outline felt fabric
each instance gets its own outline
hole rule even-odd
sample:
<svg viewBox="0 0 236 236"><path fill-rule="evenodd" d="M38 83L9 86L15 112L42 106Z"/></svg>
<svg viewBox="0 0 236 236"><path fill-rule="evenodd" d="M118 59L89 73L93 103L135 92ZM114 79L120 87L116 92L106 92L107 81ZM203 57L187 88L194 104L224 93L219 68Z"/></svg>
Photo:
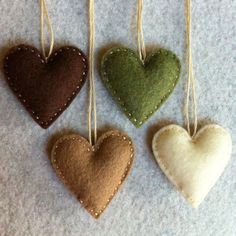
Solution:
<svg viewBox="0 0 236 236"><path fill-rule="evenodd" d="M36 122L43 128L48 128L63 112L71 103L82 87L86 79L88 67L86 58L82 51L75 47L69 46L62 47L53 53L47 61L44 58L40 52L34 47L26 45L20 45L12 48L5 58L4 63L4 68L5 76L10 87L14 93Z"/></svg>
<svg viewBox="0 0 236 236"><path fill-rule="evenodd" d="M52 150L51 159L52 164L58 176L71 191L93 217L98 218L108 205L126 178L131 168L134 157L134 148L132 142L128 136L118 131L109 131L101 136L95 145L96 146L91 146L86 139L78 135L68 135L61 138L56 142Z"/></svg>
<svg viewBox="0 0 236 236"><path fill-rule="evenodd" d="M179 79L180 73L180 62L176 55L170 51L163 49L156 50L148 56L143 64L135 52L127 48L113 48L106 52L101 63L101 78L113 97L118 103L129 119L136 127L140 127L168 98L174 89Z"/></svg>
<svg viewBox="0 0 236 236"><path fill-rule="evenodd" d="M192 208L173 187L158 166L151 151L151 141L155 132L165 125L172 123L182 124L183 89L186 82L185 26L184 1L146 0L144 4L143 24L145 41L148 49L155 45L166 46L177 54L181 61L183 75L170 98L141 128L136 129L117 106L104 86L98 73L98 65L95 69L95 78L97 98L97 112L99 128L113 127L124 130L133 140L136 152L134 166L119 194L98 221L94 220L81 206L70 194L54 173L48 158L48 153L52 146L47 143L59 136L73 132L78 132L86 138L87 132L87 92L86 85L63 115L46 131L35 124L10 91L1 70L0 74L0 194L0 235L9 236L236 236L236 230L236 113L236 78L235 54L236 34L236 1L228 0L203 0L193 1L192 7L193 15L193 51L194 69L197 82L198 111L200 125L216 122L231 130L234 146L231 160L224 173L197 211ZM96 58L101 57L107 49L115 44L123 44L135 49L137 45L136 36L136 1L118 0L97 0L95 4L96 22L96 37L95 50ZM2 60L9 47L23 42L39 47L39 1L19 0L2 0L0 6L1 11L0 60ZM47 0L48 8L52 21L57 43L56 47L62 45L76 45L86 53L88 48L88 0ZM100 65L101 59L95 62Z"/></svg>
<svg viewBox="0 0 236 236"><path fill-rule="evenodd" d="M230 134L223 128L217 125L209 125L202 127L192 139L186 130L179 126L175 125L170 125L163 128L154 135L152 147L155 157L160 167L169 179L190 203L194 207L198 207L199 205L204 199L210 190L214 185L223 172L230 158L232 149L232 142Z"/></svg>

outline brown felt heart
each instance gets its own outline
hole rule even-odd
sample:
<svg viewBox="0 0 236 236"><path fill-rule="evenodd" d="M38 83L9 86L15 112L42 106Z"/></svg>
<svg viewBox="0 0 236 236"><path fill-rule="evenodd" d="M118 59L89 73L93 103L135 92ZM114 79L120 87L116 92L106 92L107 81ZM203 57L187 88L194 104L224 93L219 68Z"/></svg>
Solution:
<svg viewBox="0 0 236 236"><path fill-rule="evenodd" d="M57 141L53 148L51 158L52 164L58 176L76 197L79 201L88 211L93 217L98 218L110 202L129 173L134 157L134 148L131 139L118 131L110 131L100 137L95 146L91 146L86 139L78 135L71 135L63 137Z"/></svg>
<svg viewBox="0 0 236 236"><path fill-rule="evenodd" d="M62 113L71 103L76 96L78 94L86 79L88 67L86 58L82 51L75 47L63 47L53 53L46 62L44 58L36 48L24 45L19 45L19 46L12 48L5 58L4 65L4 70L7 81L10 87L16 96L28 111L35 121L43 128L48 128Z"/></svg>

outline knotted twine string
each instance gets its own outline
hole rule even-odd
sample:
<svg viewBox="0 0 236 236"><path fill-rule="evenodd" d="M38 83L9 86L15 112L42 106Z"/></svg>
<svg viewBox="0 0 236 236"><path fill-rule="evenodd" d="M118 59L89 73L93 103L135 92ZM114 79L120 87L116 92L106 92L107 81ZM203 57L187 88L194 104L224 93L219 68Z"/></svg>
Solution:
<svg viewBox="0 0 236 236"><path fill-rule="evenodd" d="M45 0L40 0L41 16L40 24L41 34L41 46L43 55L46 60L49 58L52 53L54 45L54 33L53 31L51 19L50 19L47 7ZM47 26L49 33L50 41L50 45L48 53L46 53L45 44L45 35L44 31L45 19L46 21Z"/></svg>
<svg viewBox="0 0 236 236"><path fill-rule="evenodd" d="M187 38L187 57L188 75L187 86L186 97L185 112L186 124L189 135L193 137L196 134L198 125L197 110L196 92L196 88L194 74L193 70L192 51L192 43L191 36L192 32L191 23L192 25L191 18L191 0L186 0L186 22L187 30L186 34ZM191 132L190 123L190 116L192 117L193 121L193 132Z"/></svg>
<svg viewBox="0 0 236 236"><path fill-rule="evenodd" d="M187 30L186 34L187 38L187 57L188 73L188 77L186 93L185 114L186 124L188 133L192 136L196 135L198 125L197 110L196 94L195 81L193 69L192 54L192 44L191 35L192 31L191 26L191 0L186 0L186 20ZM137 17L137 21L138 43L138 48L140 60L144 63L146 56L146 50L143 31L143 0L138 0ZM193 119L193 132L191 132L190 123L190 115Z"/></svg>
<svg viewBox="0 0 236 236"><path fill-rule="evenodd" d="M144 63L146 56L146 50L144 38L143 27L143 0L138 0L137 15L137 28L138 48L140 60Z"/></svg>
<svg viewBox="0 0 236 236"><path fill-rule="evenodd" d="M94 1L90 0L89 5L89 26L90 30L89 41L89 99L88 120L89 140L90 144L96 143L97 137L97 125L96 104L96 94L95 90L94 73ZM40 0L41 14L41 44L43 56L44 56L46 60L49 58L53 51L54 43L54 36L51 19L50 19L47 7L45 0ZM50 39L50 44L49 51L50 52L46 53L45 44L45 36L44 31L45 19L49 31ZM92 138L92 115L93 117L94 138Z"/></svg>
<svg viewBox="0 0 236 236"><path fill-rule="evenodd" d="M89 3L89 31L90 29L89 38L89 100L88 119L89 139L89 141L91 145L95 143L96 143L97 137L97 124L96 105L96 92L94 78L94 41L95 35L94 16L94 0L90 0ZM93 116L93 121L94 137L92 137L92 118Z"/></svg>

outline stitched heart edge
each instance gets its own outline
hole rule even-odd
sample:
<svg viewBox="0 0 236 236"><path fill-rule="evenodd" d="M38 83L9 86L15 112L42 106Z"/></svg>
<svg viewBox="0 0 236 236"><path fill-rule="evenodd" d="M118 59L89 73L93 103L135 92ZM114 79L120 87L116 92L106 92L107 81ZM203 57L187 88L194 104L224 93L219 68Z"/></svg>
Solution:
<svg viewBox="0 0 236 236"><path fill-rule="evenodd" d="M9 75L8 67L8 63L9 57L13 54L18 51L26 50L37 56L41 61L42 64L47 64L47 62L43 56L39 51L39 50L31 46L21 44L10 49L9 53L6 56L4 60L4 72L7 82L9 86L12 90L14 94L20 101L26 109L30 114L31 116L42 128L47 129L69 106L80 91L84 84L86 80L88 67L87 60L85 55L81 50L76 47L70 46L64 46L54 51L50 57L49 57L48 61L51 62L55 59L58 54L66 50L68 50L78 54L82 58L83 64L83 68L82 77L80 80L80 84L78 84L76 88L67 99L67 100L63 106L64 107L60 107L56 112L55 110L54 116L50 117L49 120L45 121L41 121L39 116L36 113L28 104L28 102L18 90L12 81L12 79Z"/></svg>
<svg viewBox="0 0 236 236"><path fill-rule="evenodd" d="M68 135L62 137L58 140L56 142L53 147L51 154L51 162L54 169L59 178L69 190L76 198L80 203L94 218L98 219L103 212L107 207L118 191L121 186L124 182L129 174L134 160L134 148L133 144L131 140L128 136L123 133L119 131L108 131L99 138L97 142L94 146L91 146L87 140L81 136L76 134ZM55 158L57 153L56 151L60 144L61 144L65 141L78 141L82 143L83 143L84 147L88 146L87 147L88 152L96 152L100 147L105 139L110 138L108 137L114 136L121 137L125 141L123 142L128 142L130 149L130 158L128 162L124 172L122 175L121 179L115 188L112 192L111 196L106 200L107 203L100 210L96 212L95 210L84 204L83 199L80 199L76 192L72 189L60 170L60 169L57 164Z"/></svg>
<svg viewBox="0 0 236 236"><path fill-rule="evenodd" d="M158 154L158 150L155 149L157 139L162 135L167 132L174 130L181 131L189 140L193 142L198 139L201 135L203 133L207 130L212 129L217 129L221 131L221 133L226 135L230 137L231 140L231 136L230 133L220 126L215 124L206 125L199 130L193 138L191 138L186 130L180 126L173 124L162 128L154 135L152 143L152 148L154 156L161 169L169 180L170 180L170 182L174 184L178 191L182 193L182 194L189 203L195 208L197 208L201 203L202 202L197 202L192 199L192 197L187 194L183 189L180 184L176 181L175 177L171 172L166 166L166 164L162 157ZM230 146L229 145L229 150L232 150L232 142Z"/></svg>
<svg viewBox="0 0 236 236"><path fill-rule="evenodd" d="M140 60L138 55L132 50L128 48L122 47L114 47L116 48L112 48L105 53L102 59L100 71L101 73L101 78L104 84L105 85L112 96L116 101L121 108L132 123L138 128L142 126L162 105L170 96L174 90L180 78L181 69L181 65L179 60L177 56L172 52L168 50L164 49L157 49L152 52L146 59L145 61L145 65L148 64L151 57L157 55L155 54L163 53L167 55L172 54L174 59L175 59L179 66L178 67L179 74L176 78L175 82L173 84L172 90L169 90L169 93L163 96L163 98L158 101L157 105L150 111L146 115L144 119L139 119L137 118L133 115L134 111L129 111L125 105L124 101L119 97L117 97L117 93L115 89L112 86L107 75L105 63L109 60L109 56L115 53L115 52L119 52L123 51L125 52L129 52L135 57L137 61L139 61L140 65L143 66L143 64Z"/></svg>

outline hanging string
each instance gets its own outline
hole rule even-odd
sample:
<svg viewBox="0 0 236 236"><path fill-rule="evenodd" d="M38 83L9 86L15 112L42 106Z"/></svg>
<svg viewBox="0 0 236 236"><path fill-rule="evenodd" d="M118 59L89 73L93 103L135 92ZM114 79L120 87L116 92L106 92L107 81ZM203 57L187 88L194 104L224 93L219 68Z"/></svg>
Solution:
<svg viewBox="0 0 236 236"><path fill-rule="evenodd" d="M41 46L43 55L46 60L49 58L52 53L54 45L54 36L51 19L50 19L47 7L45 0L40 0L41 16L40 26L41 30ZM50 52L46 53L45 44L45 36L44 31L45 19L49 32L50 40L50 44L49 51Z"/></svg>
<svg viewBox="0 0 236 236"><path fill-rule="evenodd" d="M143 27L143 0L138 0L137 17L137 24L138 44L138 48L140 60L144 63L146 56L146 50L144 38Z"/></svg>
<svg viewBox="0 0 236 236"><path fill-rule="evenodd" d="M94 43L95 35L94 16L94 0L90 0L89 3L89 27L90 31L89 36L89 102L88 121L89 137L89 141L91 145L95 143L96 143L97 137L97 124L96 105L96 92L94 78ZM93 121L94 137L92 137L92 118L93 116Z"/></svg>
<svg viewBox="0 0 236 236"><path fill-rule="evenodd" d="M186 31L187 39L187 59L188 71L187 92L186 96L185 113L187 130L190 135L190 136L194 136L196 134L198 125L197 110L196 94L196 90L194 74L193 70L192 51L192 43L191 36L192 32L191 25L192 25L191 18L191 0L186 0L186 17L187 33ZM193 132L191 132L190 123L190 115L193 119ZM190 109L190 105L191 107L191 112Z"/></svg>

